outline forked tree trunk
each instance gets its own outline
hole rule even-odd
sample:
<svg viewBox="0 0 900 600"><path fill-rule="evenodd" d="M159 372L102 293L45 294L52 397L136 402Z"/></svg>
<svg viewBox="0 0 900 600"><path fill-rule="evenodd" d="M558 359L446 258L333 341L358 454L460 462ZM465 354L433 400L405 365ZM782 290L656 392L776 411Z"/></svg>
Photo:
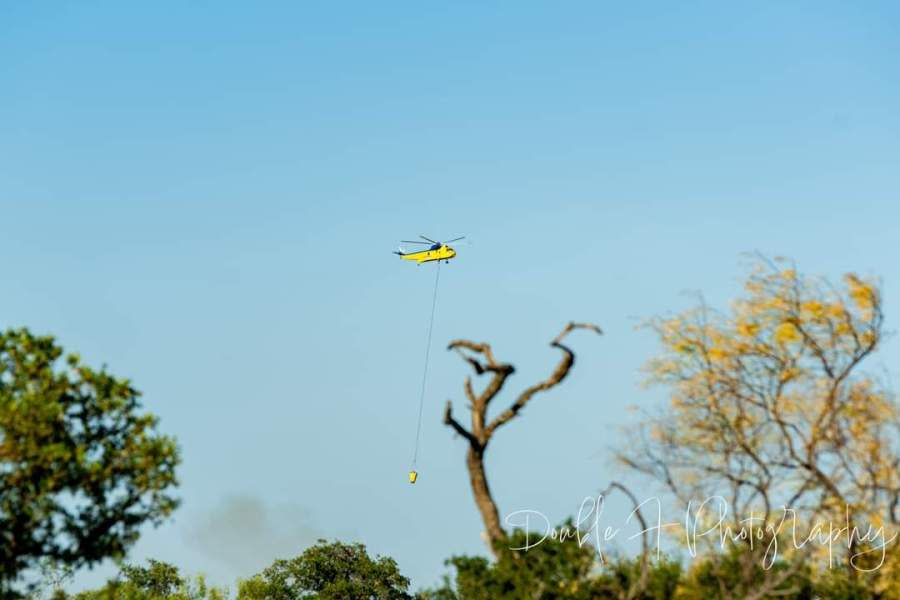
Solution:
<svg viewBox="0 0 900 600"><path fill-rule="evenodd" d="M507 535L500 522L499 511L491 494L484 466L484 455L487 445L498 428L516 417L535 394L555 387L567 376L574 362L574 353L562 343L563 338L574 329L583 328L602 333L597 325L581 323L569 323L551 343L552 347L559 349L563 355L554 372L545 380L531 386L518 395L513 404L491 421L487 422L487 411L490 401L500 392L506 380L515 370L511 364L496 362L489 344L460 340L452 341L447 348L457 351L472 367L477 376L491 373L491 379L479 395L474 393L469 376L465 379L464 390L471 407L471 429L466 429L452 416L452 403L448 400L443 422L468 441L467 466L474 498L482 518L491 551L495 554L502 549Z"/></svg>
<svg viewBox="0 0 900 600"><path fill-rule="evenodd" d="M483 449L474 448L470 446L467 453L467 464L473 495L483 521L488 539L493 551L496 551L498 543L502 542L506 534L500 523L499 512L491 493L485 473L483 458L484 454Z"/></svg>

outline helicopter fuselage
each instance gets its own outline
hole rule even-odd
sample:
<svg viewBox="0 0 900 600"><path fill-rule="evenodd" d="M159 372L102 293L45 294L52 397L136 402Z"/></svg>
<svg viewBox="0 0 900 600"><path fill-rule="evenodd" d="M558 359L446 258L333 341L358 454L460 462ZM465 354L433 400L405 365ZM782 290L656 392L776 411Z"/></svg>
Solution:
<svg viewBox="0 0 900 600"><path fill-rule="evenodd" d="M401 259L406 260L414 261L419 264L427 262L446 260L450 260L456 256L456 251L451 247L444 243L436 248L433 246L427 250L417 252L407 253L397 252Z"/></svg>

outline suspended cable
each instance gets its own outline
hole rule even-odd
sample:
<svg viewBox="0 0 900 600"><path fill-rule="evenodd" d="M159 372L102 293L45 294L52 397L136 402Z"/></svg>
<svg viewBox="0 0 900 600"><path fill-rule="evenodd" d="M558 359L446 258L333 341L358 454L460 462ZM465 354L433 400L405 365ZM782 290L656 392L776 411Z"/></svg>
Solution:
<svg viewBox="0 0 900 600"><path fill-rule="evenodd" d="M420 395L419 407L414 450L412 462L412 470L410 476L411 482L415 482L415 470L420 444L420 437L428 371L434 319L440 272L440 259L437 263L432 303L428 329L423 372Z"/></svg>

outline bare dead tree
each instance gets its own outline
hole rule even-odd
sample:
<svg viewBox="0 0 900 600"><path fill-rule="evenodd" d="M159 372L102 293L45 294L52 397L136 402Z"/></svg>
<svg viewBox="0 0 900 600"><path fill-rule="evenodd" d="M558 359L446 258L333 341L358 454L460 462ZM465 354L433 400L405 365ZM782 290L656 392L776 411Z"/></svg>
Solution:
<svg viewBox="0 0 900 600"><path fill-rule="evenodd" d="M555 369L549 377L527 388L519 394L511 405L492 420L488 420L488 406L503 388L507 379L516 371L512 364L497 361L489 344L460 339L452 341L448 346L448 350L456 351L472 368L477 376L488 374L491 378L479 394L474 391L470 375L465 378L464 389L471 413L471 427L467 429L453 417L452 402L448 400L444 415L444 422L468 442L466 462L474 498L483 521L490 548L495 554L501 546L500 542L506 539L506 533L501 524L496 503L492 496L485 471L484 456L489 443L497 430L515 418L535 395L559 385L568 375L574 363L575 355L571 349L562 343L566 336L575 329L587 329L602 335L601 329L594 324L570 322L549 345L562 351L562 356Z"/></svg>

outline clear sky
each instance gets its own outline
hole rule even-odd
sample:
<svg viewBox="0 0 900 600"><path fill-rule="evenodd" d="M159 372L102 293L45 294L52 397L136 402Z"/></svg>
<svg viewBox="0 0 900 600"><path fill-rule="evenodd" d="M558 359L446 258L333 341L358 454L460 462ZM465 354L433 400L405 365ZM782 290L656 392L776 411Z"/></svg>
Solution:
<svg viewBox="0 0 900 600"><path fill-rule="evenodd" d="M299 551L319 536L364 541L373 551L393 555L418 587L436 582L450 554L482 552L481 525L468 488L463 443L439 423L444 399L460 401L464 364L441 348L454 336L493 341L498 356L519 366L511 391L547 374L558 356L546 345L568 319L597 321L606 336L572 335L579 362L566 386L535 401L520 420L498 435L486 461L501 511L535 508L558 522L618 474L608 459L631 405L652 406L662 392L640 389L638 369L656 348L649 332L634 330L640 319L687 306L685 291L699 290L721 307L738 291L743 251L792 256L803 271L837 277L849 269L884 278L888 327L896 329L900 280L900 61L900 12L896 3L776 2L737 8L721 3L345 3L113 2L0 4L0 326L27 325L134 382L183 449L181 508L170 523L145 533L132 556L158 556L224 584ZM405 483L413 440L433 270L396 260L396 242L421 234L444 239L466 234L473 241L442 271L417 486ZM872 366L898 375L900 351L892 339ZM78 576L78 586L97 583L108 569Z"/></svg>

